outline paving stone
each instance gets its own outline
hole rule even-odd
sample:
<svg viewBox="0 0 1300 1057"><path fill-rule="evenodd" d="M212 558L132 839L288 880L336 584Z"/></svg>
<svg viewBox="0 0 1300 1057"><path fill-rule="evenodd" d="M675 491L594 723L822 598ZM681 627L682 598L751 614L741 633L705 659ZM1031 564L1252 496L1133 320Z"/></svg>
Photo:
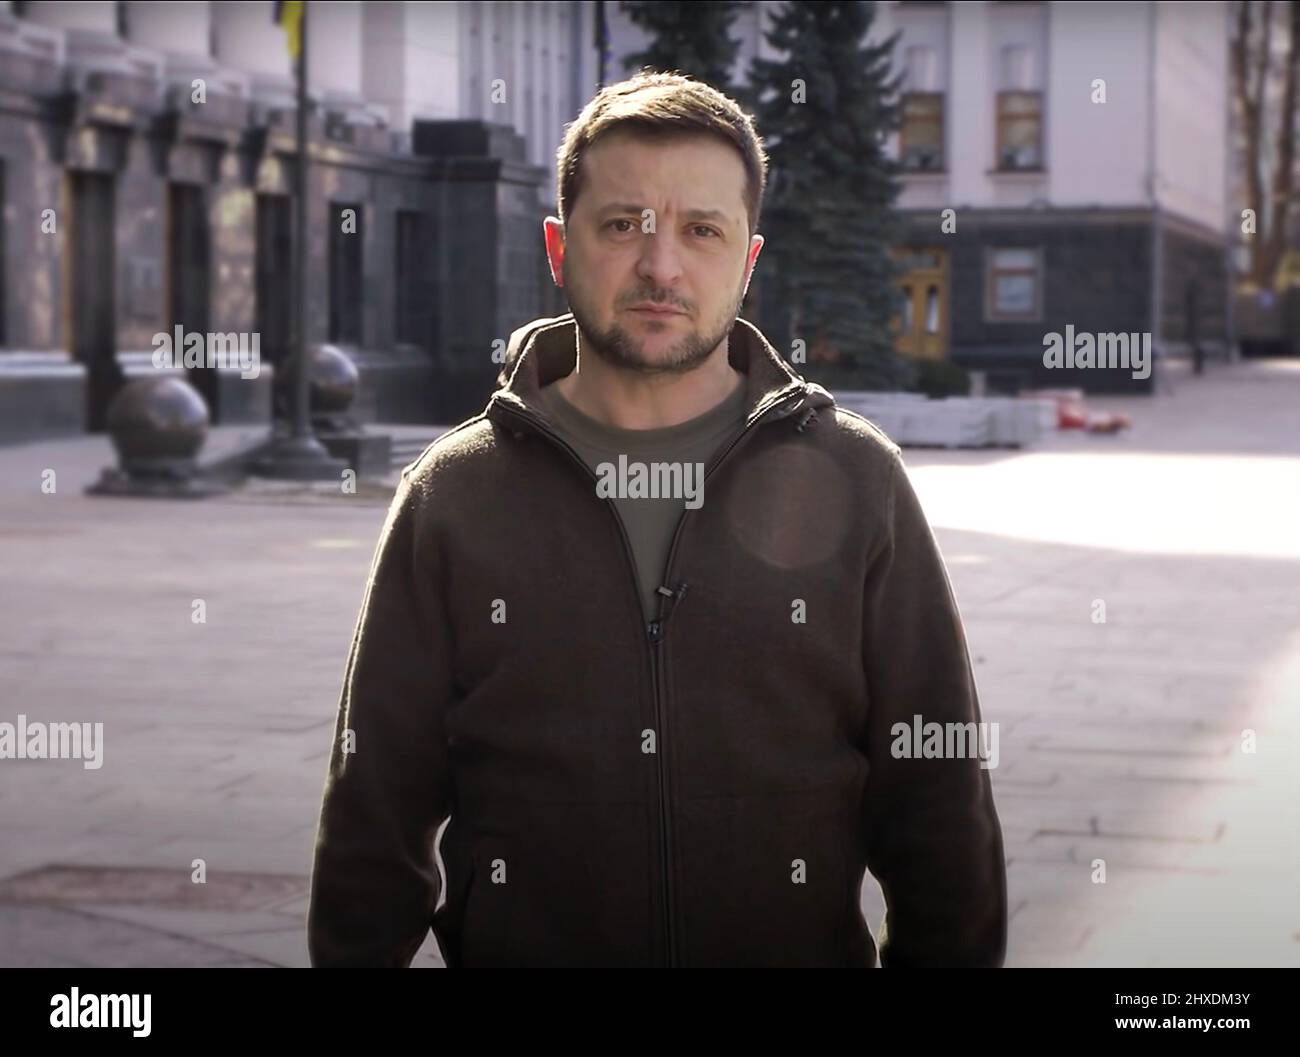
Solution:
<svg viewBox="0 0 1300 1057"><path fill-rule="evenodd" d="M272 967L276 962L240 954L212 944L63 907L43 906L17 906L0 903L0 964L9 967L46 968L71 967L119 968L247 968Z"/></svg>

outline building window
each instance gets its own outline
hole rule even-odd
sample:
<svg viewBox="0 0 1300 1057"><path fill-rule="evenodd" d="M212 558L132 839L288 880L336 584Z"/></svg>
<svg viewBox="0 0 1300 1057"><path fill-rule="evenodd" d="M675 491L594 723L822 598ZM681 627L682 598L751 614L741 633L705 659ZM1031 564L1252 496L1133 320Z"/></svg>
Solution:
<svg viewBox="0 0 1300 1057"><path fill-rule="evenodd" d="M1032 249L990 249L986 258L987 289L986 304L986 320L992 322L1035 321L1041 318L1042 265L1039 251Z"/></svg>
<svg viewBox="0 0 1300 1057"><path fill-rule="evenodd" d="M362 339L363 273L362 269L363 207L360 203L331 203L329 270L329 341L360 346Z"/></svg>
<svg viewBox="0 0 1300 1057"><path fill-rule="evenodd" d="M900 133L900 161L906 171L941 171L945 168L944 147L944 97L942 93L916 92L904 95L902 102L902 119Z"/></svg>
<svg viewBox="0 0 1300 1057"><path fill-rule="evenodd" d="M1042 166L1042 106L1041 93L1034 91L1002 91L997 96L997 168L1003 171L1041 170Z"/></svg>
<svg viewBox="0 0 1300 1057"><path fill-rule="evenodd" d="M291 352L294 279L292 199L286 195L262 193L256 197L254 308L262 356L275 366L285 364Z"/></svg>
<svg viewBox="0 0 1300 1057"><path fill-rule="evenodd" d="M399 211L396 215L396 307L395 334L397 343L424 346L428 344L429 298L422 294L426 273L421 253L427 242L423 234L424 214L412 211Z"/></svg>

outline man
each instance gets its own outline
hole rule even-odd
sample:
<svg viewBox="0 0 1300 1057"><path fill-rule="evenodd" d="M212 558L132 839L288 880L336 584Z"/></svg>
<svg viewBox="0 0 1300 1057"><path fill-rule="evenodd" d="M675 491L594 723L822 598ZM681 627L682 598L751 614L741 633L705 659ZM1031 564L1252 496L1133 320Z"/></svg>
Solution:
<svg viewBox="0 0 1300 1057"><path fill-rule="evenodd" d="M974 755L899 752L898 723L979 724L979 709L963 631L939 552L892 442L792 371L753 325L736 317L763 242L756 233L766 162L749 118L722 94L677 75L655 74L605 88L570 127L559 155L560 214L543 229L553 277L573 311L515 331L509 379L479 414L442 437L404 472L375 556L347 668L318 837L308 928L313 964L407 966L432 927L448 966L874 966L878 948L859 911L865 870L880 880L888 907L878 954L883 966L1000 966L1006 934L1005 859L987 770ZM432 845L442 823L443 885Z"/></svg>

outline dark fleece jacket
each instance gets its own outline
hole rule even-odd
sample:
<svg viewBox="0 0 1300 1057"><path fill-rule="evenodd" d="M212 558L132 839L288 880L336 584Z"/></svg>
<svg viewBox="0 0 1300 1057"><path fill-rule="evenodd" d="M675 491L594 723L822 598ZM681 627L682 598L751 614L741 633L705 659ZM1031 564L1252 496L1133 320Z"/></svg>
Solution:
<svg viewBox="0 0 1300 1057"><path fill-rule="evenodd" d="M569 314L516 330L510 377L481 413L440 438L404 471L377 548L348 660L318 830L309 914L309 953L315 966L406 966L432 927L449 966L874 966L878 949L859 909L864 870L879 880L888 906L878 950L882 966L1000 966L1006 943L1005 858L988 772L970 754L901 755L895 723L978 724L981 716L961 620L937 545L892 441L791 370L752 323L738 319L728 341L731 364L746 374L747 426L708 464L703 505L682 516L663 577L658 620L644 622L627 538L613 501L597 497L594 474L557 434L536 399L539 388L574 369L575 321ZM443 822L443 884L432 846Z"/></svg>

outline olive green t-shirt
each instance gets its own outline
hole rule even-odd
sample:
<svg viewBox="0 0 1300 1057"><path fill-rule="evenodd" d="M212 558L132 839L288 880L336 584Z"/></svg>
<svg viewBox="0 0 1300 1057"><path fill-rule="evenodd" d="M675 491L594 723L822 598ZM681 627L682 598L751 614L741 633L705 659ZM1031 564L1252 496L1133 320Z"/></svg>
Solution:
<svg viewBox="0 0 1300 1057"><path fill-rule="evenodd" d="M742 430L746 408L746 387L741 383L729 397L701 415L672 427L646 430L629 430L609 426L586 415L560 394L553 383L540 389L540 401L563 437L598 476L597 493L605 498L612 498L623 521L634 556L643 609L647 622L658 614L658 589L662 584L669 550L679 521L688 504L695 509L704 502L703 473L714 453Z"/></svg>

